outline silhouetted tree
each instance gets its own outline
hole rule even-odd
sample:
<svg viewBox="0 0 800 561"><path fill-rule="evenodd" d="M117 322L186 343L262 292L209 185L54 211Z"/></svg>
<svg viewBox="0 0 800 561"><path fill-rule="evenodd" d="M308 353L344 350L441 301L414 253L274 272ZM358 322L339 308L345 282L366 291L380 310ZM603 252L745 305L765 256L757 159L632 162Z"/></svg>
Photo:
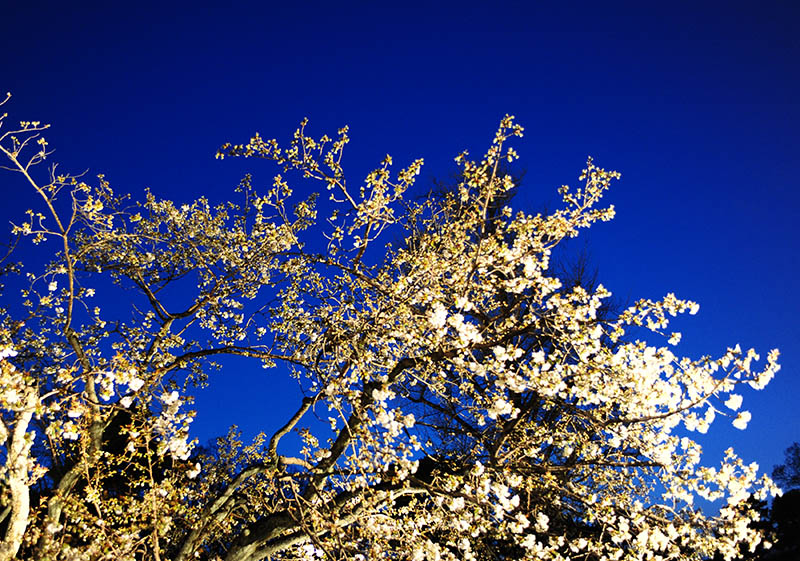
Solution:
<svg viewBox="0 0 800 561"><path fill-rule="evenodd" d="M773 480L785 489L790 489L800 487L800 443L795 442L785 450L785 462L775 467L772 474Z"/></svg>

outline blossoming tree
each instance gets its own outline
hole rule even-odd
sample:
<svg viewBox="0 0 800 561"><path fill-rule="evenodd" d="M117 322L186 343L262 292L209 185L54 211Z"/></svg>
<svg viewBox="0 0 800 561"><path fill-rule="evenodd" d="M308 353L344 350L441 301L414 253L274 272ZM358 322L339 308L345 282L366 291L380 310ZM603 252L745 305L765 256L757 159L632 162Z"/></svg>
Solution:
<svg viewBox="0 0 800 561"><path fill-rule="evenodd" d="M52 260L40 271L25 271L21 302L7 305L0 318L0 411L3 559L336 559L703 559L718 553L727 560L760 542L746 499L776 491L770 480L729 451L720 467L703 467L692 431L704 432L723 414L744 430L750 414L741 410L740 383L762 388L778 368L776 351L769 352L764 368L752 368L759 356L735 346L717 358L690 359L675 353L681 336L668 330L670 316L697 311L698 305L669 294L660 300L643 299L614 315L597 313L610 294L607 288L565 285L550 271L551 250L564 239L614 215L599 202L617 175L588 161L577 189L561 187L562 207L551 214L529 214L496 204L513 185L500 164L518 157L508 143L524 130L506 116L484 157L457 156L463 179L449 194L419 202L403 199L423 165L419 159L394 175L390 156L354 187L341 165L348 129L314 140L304 122L286 147L257 135L243 145L224 144L217 156L258 158L273 162L281 173L263 194L244 178L235 202L213 207L205 198L180 206L150 194L139 204L117 195L102 177L93 185L42 164L48 155L41 122L2 123L0 145L10 167L42 202L14 227L15 234L52 247ZM303 393L293 414L244 447L233 432L212 451L195 449L189 438L192 390L217 366L211 383L237 383L224 375L225 355L238 355L296 378ZM318 182L333 203L317 206L316 195L298 199L289 183L292 172ZM702 512L696 498L723 501L717 515ZM289 447L282 438L293 430L302 435L302 447ZM92 300L115 303L107 313Z"/></svg>

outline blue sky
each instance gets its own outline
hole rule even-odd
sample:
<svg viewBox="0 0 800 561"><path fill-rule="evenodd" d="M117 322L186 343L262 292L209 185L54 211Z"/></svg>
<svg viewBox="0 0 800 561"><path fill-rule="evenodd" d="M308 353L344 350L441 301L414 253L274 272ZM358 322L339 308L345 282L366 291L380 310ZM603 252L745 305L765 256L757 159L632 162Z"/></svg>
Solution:
<svg viewBox="0 0 800 561"><path fill-rule="evenodd" d="M48 139L63 170L105 174L117 191L140 195L147 186L160 196L186 202L201 195L224 201L245 171L253 171L257 185L268 185L275 170L262 162L216 161L213 154L222 142L247 140L253 132L286 140L305 115L314 134L332 133L346 123L352 130L345 163L352 177L362 177L389 152L398 166L424 156L423 185L452 173L452 157L465 148L477 155L487 145L501 116L511 112L527 130L517 146L526 175L517 205L531 210L552 199L558 184L574 182L588 155L623 174L608 198L617 208L616 220L594 227L584 243L603 283L622 299L657 298L669 292L700 302L700 314L676 323L685 336L679 350L693 356L722 354L727 346L781 348L783 369L766 391L745 393L745 407L754 413L748 431L740 432L719 418L705 443L712 459L729 445L770 472L790 443L800 439L798 316L800 206L796 175L800 145L799 9L793 2L727 3L565 3L565 7L537 7L538 3L473 3L305 2L298 8L266 2L207 7L196 4L19 2L2 8L0 90L12 92L11 118L52 122ZM238 422L247 436L275 426L280 412L290 407L279 373L243 367L198 396L197 437L206 440ZM2 224L19 216L34 201L12 174L1 174Z"/></svg>

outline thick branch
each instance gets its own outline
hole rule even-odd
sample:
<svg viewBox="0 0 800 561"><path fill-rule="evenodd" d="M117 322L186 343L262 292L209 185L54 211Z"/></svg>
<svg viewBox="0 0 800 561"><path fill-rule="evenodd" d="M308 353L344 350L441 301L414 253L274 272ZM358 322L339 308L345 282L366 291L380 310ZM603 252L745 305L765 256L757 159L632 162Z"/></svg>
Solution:
<svg viewBox="0 0 800 561"><path fill-rule="evenodd" d="M316 398L306 397L303 398L301 406L291 419L280 429L274 433L270 440L267 453L270 459L277 457L277 447L281 438L291 431L305 414L310 409Z"/></svg>
<svg viewBox="0 0 800 561"><path fill-rule="evenodd" d="M290 357L276 354L247 347L242 347L231 345L227 346L188 352L178 356L162 368L165 372L180 366L183 363L199 358L217 355L224 354L271 360L282 361L297 365L305 368L307 365Z"/></svg>
<svg viewBox="0 0 800 561"><path fill-rule="evenodd" d="M6 460L7 470L7 483L10 495L10 516L3 541L0 545L0 561L10 560L16 557L29 522L30 506L29 481L29 452L34 439L28 437L27 430L33 414L37 399L34 389L28 388L24 409L18 413L16 424L13 430Z"/></svg>
<svg viewBox="0 0 800 561"><path fill-rule="evenodd" d="M222 521L227 513L225 507L232 499L237 489L248 479L258 474L268 471L269 467L260 463L244 470L230 483L222 494L205 509L199 518L200 523L196 526L192 530L184 541L174 561L185 561L202 545L205 535L205 531L209 526Z"/></svg>
<svg viewBox="0 0 800 561"><path fill-rule="evenodd" d="M288 514L280 513L272 517L268 517L252 526L249 533L240 538L239 543L233 546L224 561L258 561L294 546L309 541L311 537L306 529L295 529L286 535L280 535L296 527L297 523ZM347 514L332 522L337 526L343 527L353 523L374 505L363 500L368 492L381 492L380 501L390 504L401 496L428 493L426 486L395 488L383 482L373 488L366 489L358 493L349 491L341 493L322 508L331 512L339 512L349 503L356 502L360 503L352 506ZM321 535L329 529L318 530L317 535Z"/></svg>

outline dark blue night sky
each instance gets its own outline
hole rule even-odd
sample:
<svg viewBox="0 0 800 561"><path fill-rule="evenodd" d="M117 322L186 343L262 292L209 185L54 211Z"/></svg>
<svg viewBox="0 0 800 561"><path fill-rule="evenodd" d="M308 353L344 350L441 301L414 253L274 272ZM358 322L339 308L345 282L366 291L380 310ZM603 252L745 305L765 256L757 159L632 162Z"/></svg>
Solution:
<svg viewBox="0 0 800 561"><path fill-rule="evenodd" d="M711 462L730 444L748 461L758 461L766 472L783 459L783 449L800 437L800 345L798 339L800 272L800 196L796 182L800 149L800 10L795 2L721 3L567 3L561 8L538 8L538 2L514 3L313 2L212 4L160 2L6 2L0 10L0 89L15 95L7 108L13 120L41 120L54 124L47 138L64 170L105 174L117 191L141 196L144 188L182 203L205 194L213 201L227 200L244 172L253 171L256 185L268 185L276 169L261 161L215 161L215 151L224 141L245 142L255 132L287 141L302 117L310 117L312 134L332 133L347 123L353 140L344 154L351 177L362 177L389 152L398 168L419 157L426 158L420 189L453 173L452 157L466 148L477 156L487 145L502 115L512 113L527 130L517 146L526 175L516 206L532 210L552 201L558 185L575 181L589 154L600 165L623 173L608 199L618 208L615 221L595 226L583 241L601 281L621 299L658 298L669 292L700 302L700 314L676 322L684 340L677 350L692 356L719 355L737 343L761 352L781 348L783 369L764 392L746 391L744 408L754 413L748 431L740 432L719 416L705 441ZM239 423L247 437L274 428L294 405L282 373L232 363L197 400L196 436L204 441ZM16 176L0 175L4 203L0 218L6 224L36 203Z"/></svg>

